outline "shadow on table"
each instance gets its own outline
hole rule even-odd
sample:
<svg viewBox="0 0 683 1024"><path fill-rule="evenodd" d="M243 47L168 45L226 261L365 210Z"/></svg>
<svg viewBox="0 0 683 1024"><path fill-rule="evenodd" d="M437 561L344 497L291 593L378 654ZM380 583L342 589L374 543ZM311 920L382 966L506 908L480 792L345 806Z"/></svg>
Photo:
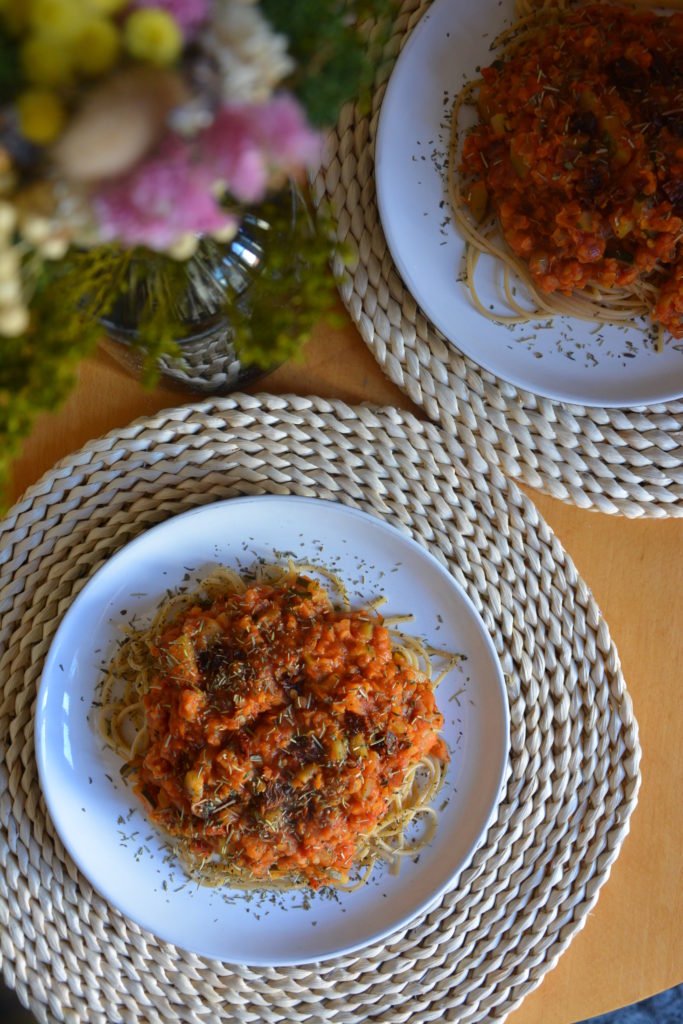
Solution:
<svg viewBox="0 0 683 1024"><path fill-rule="evenodd" d="M683 983L673 988L633 1005L577 1023L578 1024L683 1024ZM23 1008L12 991L0 984L0 1021L4 1024L36 1024L31 1012Z"/></svg>
<svg viewBox="0 0 683 1024"><path fill-rule="evenodd" d="M682 984L640 1002L615 1011L594 1017L576 1024L683 1024L683 984Z"/></svg>
<svg viewBox="0 0 683 1024"><path fill-rule="evenodd" d="M35 1024L35 1019L29 1010L25 1009L20 1003L13 991L0 984L0 1021L4 1024Z"/></svg>

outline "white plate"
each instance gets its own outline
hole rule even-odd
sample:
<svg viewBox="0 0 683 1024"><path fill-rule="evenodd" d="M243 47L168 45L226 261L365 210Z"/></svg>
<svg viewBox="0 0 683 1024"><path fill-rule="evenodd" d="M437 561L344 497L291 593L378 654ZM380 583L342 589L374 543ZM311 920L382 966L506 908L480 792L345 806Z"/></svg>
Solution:
<svg viewBox="0 0 683 1024"><path fill-rule="evenodd" d="M669 400L683 395L683 341L668 341L661 353L656 352L646 326L624 329L563 318L511 328L490 322L473 307L465 285L457 280L462 268L465 244L452 223L446 178L451 104L464 82L476 76L476 68L492 63L491 42L509 22L513 0L435 0L408 40L393 70L380 111L376 149L376 183L379 211L389 249L407 287L437 328L464 353L484 368L526 390L561 401L600 406L631 406ZM494 298L498 276L493 261L482 262L480 290L485 298Z"/></svg>
<svg viewBox="0 0 683 1024"><path fill-rule="evenodd" d="M446 890L479 843L495 810L507 764L509 723L504 679L489 635L466 595L441 565L414 541L377 518L339 504L303 498L270 496L221 502L178 516L150 530L122 549L95 574L70 607L58 629L43 669L36 716L36 745L39 774L48 809L62 841L81 871L110 903L161 938L193 952L224 961L259 965L296 964L347 952L386 936L419 914ZM95 726L92 704L103 669L126 622L146 620L168 588L190 584L217 563L248 569L260 558L280 558L285 554L333 567L348 582L354 604L384 593L388 598L386 612L415 612L411 630L441 647L465 653L467 658L438 688L438 703L446 719L444 734L453 757L437 805L445 803L434 842L396 876L377 868L366 887L334 897L297 892L248 898L244 893L188 884L182 870L170 863L163 839L148 822L119 773L120 761L102 743Z"/></svg>

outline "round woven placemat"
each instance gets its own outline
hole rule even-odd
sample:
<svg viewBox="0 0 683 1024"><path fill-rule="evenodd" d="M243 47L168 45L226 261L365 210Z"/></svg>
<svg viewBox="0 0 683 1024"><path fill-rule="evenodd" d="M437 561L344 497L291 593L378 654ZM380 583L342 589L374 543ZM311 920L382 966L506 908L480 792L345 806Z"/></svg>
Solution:
<svg viewBox="0 0 683 1024"><path fill-rule="evenodd" d="M395 409L355 407L315 398L238 395L160 413L90 443L63 461L32 487L0 526L0 745L0 909L3 976L39 1019L100 1024L113 1021L344 1024L501 1020L540 981L585 922L621 846L638 793L640 754L637 727L609 631L585 583L531 501L495 467L463 461L463 449L447 432ZM130 539L173 514L231 496L262 493L295 494L335 500L373 513L415 537L450 569L480 611L500 657L506 679L511 717L510 771L493 821L480 847L451 890L429 914L385 942L351 955L304 967L257 969L205 960L154 939L102 899L79 873L54 832L40 792L34 755L33 712L43 662L62 615L96 569Z"/></svg>
<svg viewBox="0 0 683 1024"><path fill-rule="evenodd" d="M634 517L683 516L683 400L633 409L603 409L553 401L521 389L484 370L448 342L423 313L402 280L390 255L379 218L374 181L374 145L379 112L392 66L414 26L431 5L431 0L404 0L385 51L386 60L379 66L371 110L349 104L345 107L335 131L328 137L321 169L312 183L314 201L331 205L340 241L351 244L357 256L350 266L344 265L341 255L335 262L341 297L366 344L390 379L448 431L457 435L467 452L479 453L509 475L551 495L584 508Z"/></svg>

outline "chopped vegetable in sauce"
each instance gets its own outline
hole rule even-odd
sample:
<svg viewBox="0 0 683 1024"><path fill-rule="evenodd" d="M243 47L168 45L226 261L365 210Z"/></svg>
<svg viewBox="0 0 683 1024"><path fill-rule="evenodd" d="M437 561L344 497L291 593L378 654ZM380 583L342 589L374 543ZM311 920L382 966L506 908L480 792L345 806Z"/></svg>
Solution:
<svg viewBox="0 0 683 1024"><path fill-rule="evenodd" d="M651 292L651 317L675 337L683 337L683 13L667 15L608 4L592 4L555 17L512 42L508 53L483 70L477 105L481 120L464 141L461 170L470 177L468 200L473 217L480 223L490 211L496 214L508 247L527 263L534 282L542 291L569 293L595 285L601 288L637 287Z"/></svg>
<svg viewBox="0 0 683 1024"><path fill-rule="evenodd" d="M447 749L438 734L443 724L429 679L413 668L392 647L391 636L376 613L333 611L326 591L316 581L300 575L286 584L252 584L242 593L229 593L205 607L193 606L162 634L153 653L158 668L143 699L149 736L147 751L135 759L136 789L154 819L169 832L188 841L195 857L216 858L261 880L270 873L300 879L312 887L348 878L360 837L369 834L386 813L392 795L403 783L407 770L429 753L447 762Z"/></svg>

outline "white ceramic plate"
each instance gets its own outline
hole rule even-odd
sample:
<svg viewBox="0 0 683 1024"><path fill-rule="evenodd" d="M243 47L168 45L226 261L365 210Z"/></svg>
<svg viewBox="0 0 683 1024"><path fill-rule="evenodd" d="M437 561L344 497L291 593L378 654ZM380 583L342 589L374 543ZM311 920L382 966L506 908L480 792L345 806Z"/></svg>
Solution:
<svg viewBox="0 0 683 1024"><path fill-rule="evenodd" d="M263 965L292 964L330 957L378 940L410 921L446 891L483 836L496 807L507 764L509 726L506 693L500 666L486 629L466 595L437 560L415 542L381 520L339 504L311 499L269 496L220 502L171 519L129 543L99 570L78 595L59 626L44 667L36 714L36 749L41 784L53 822L72 858L97 890L126 915L161 938L193 952L224 961ZM191 584L218 563L248 570L260 558L282 558L285 554L333 567L348 583L354 604L384 593L389 598L385 613L414 611L413 632L444 648L463 652L468 658L439 685L438 702L446 720L444 734L452 755L446 782L437 799L442 809L435 840L416 860L405 864L396 878L380 867L367 885L352 894L302 896L301 892L252 896L236 891L189 885L181 869L168 861L168 850L120 776L120 760L104 746L94 724L93 702L103 668L121 635L121 627L135 617L137 624L148 618L167 588Z"/></svg>
<svg viewBox="0 0 683 1024"><path fill-rule="evenodd" d="M376 182L379 210L389 249L407 287L437 328L461 351L484 368L522 388L553 399L595 406L632 406L669 400L683 395L683 341L668 340L662 353L657 352L645 324L624 329L563 318L511 328L490 322L473 307L466 286L458 278L462 270L465 245L451 220L446 177L451 104L465 81L476 77L476 68L492 63L491 42L509 22L513 7L511 0L435 0L408 40L393 70L381 108L376 147ZM478 286L485 301L497 301L500 277L493 261L483 261Z"/></svg>

